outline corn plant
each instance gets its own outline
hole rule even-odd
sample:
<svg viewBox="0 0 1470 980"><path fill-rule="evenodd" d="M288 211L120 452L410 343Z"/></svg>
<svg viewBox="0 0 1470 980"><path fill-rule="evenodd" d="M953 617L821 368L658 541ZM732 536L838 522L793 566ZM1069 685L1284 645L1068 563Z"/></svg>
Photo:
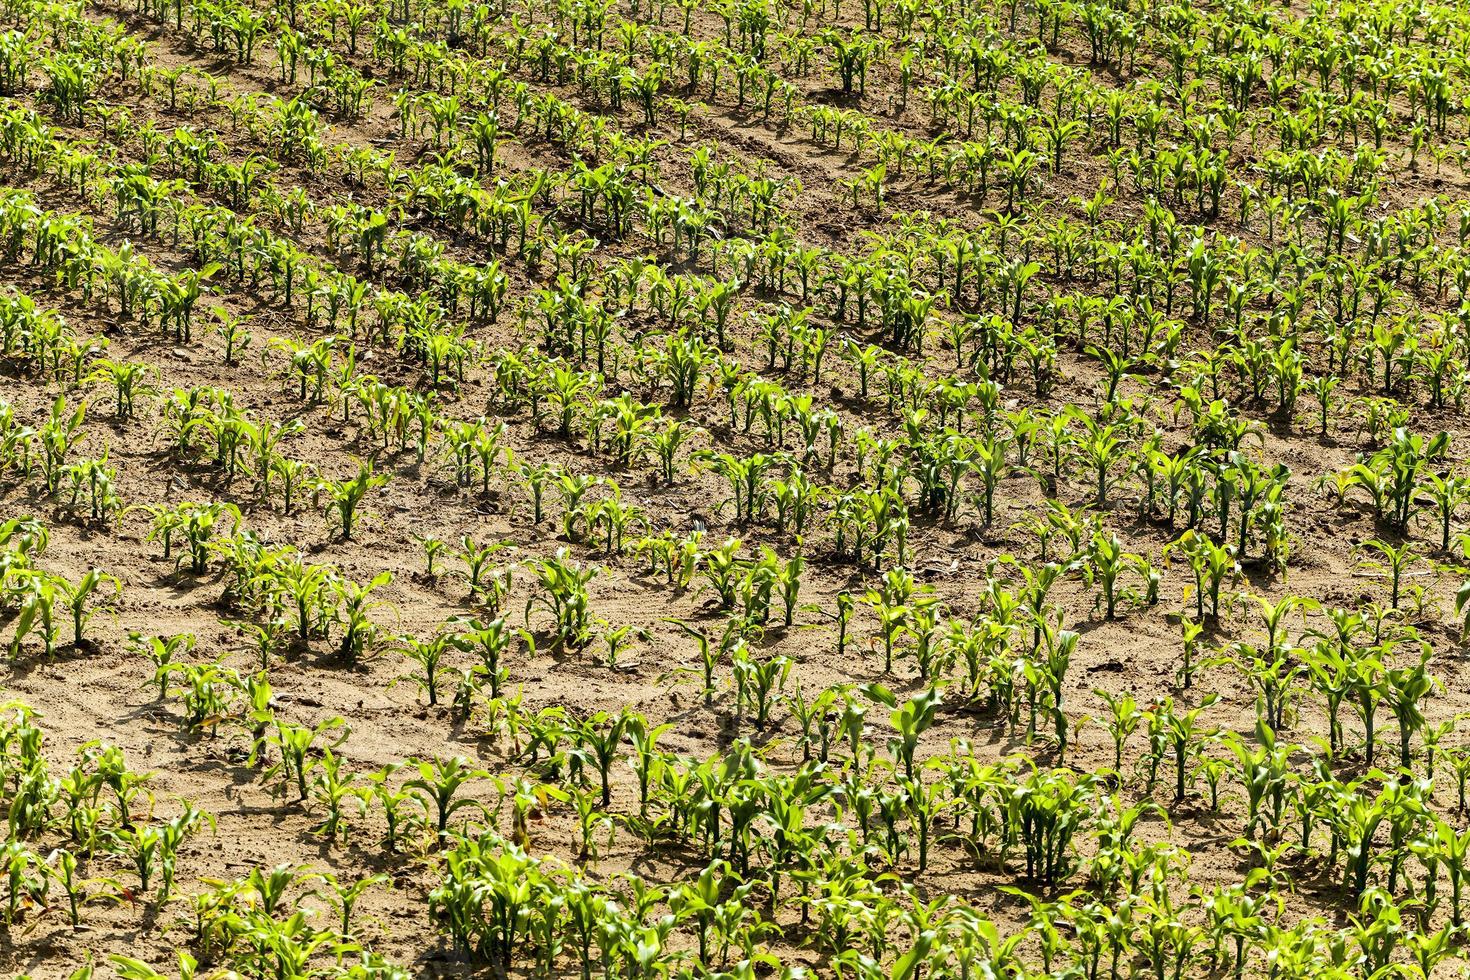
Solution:
<svg viewBox="0 0 1470 980"><path fill-rule="evenodd" d="M229 503L216 501L208 504L152 505L146 508L152 519L147 540L161 542L164 560L171 558L175 535L183 536L187 552L175 559L175 568L181 567L187 557L192 574L201 575L208 569L211 542L222 518L230 521L229 535L237 532L242 518L238 507Z"/></svg>
<svg viewBox="0 0 1470 980"><path fill-rule="evenodd" d="M350 731L343 719L335 716L309 728L276 719L272 723L267 742L278 751L279 760L262 774L265 779L278 778L283 786L293 783L299 801L307 801L310 791L309 775L320 761L314 752L336 749L348 738ZM340 735L328 741L326 736L340 729Z"/></svg>
<svg viewBox="0 0 1470 980"><path fill-rule="evenodd" d="M1383 671L1384 697L1399 726L1400 750L1400 767L1412 771L1411 738L1424 729L1427 723L1421 707L1423 700L1437 688L1439 682L1427 671L1432 655L1426 645L1417 663L1407 667L1393 667Z"/></svg>
<svg viewBox="0 0 1470 980"><path fill-rule="evenodd" d="M543 608L552 616L555 639L560 646L576 649L585 645L590 635L589 595L587 585L599 570L570 561L567 549L561 547L552 558L536 562L531 566L544 593L528 598L524 612L524 621L529 625L533 608Z"/></svg>
<svg viewBox="0 0 1470 980"><path fill-rule="evenodd" d="M152 394L153 390L148 379L153 372L149 365L138 362L123 362L101 357L96 361L92 371L87 378L88 383L105 383L113 388L116 398L115 416L119 419L132 419L136 412L136 403L138 396Z"/></svg>
<svg viewBox="0 0 1470 980"><path fill-rule="evenodd" d="M1399 607L1401 586L1407 570L1421 557L1413 552L1412 543L1408 542L1398 547L1377 539L1373 539L1363 543L1362 548L1365 555L1376 552L1381 557L1377 559L1365 558L1361 560L1360 567L1366 570L1386 572L1390 580L1390 607L1396 611Z"/></svg>
<svg viewBox="0 0 1470 980"><path fill-rule="evenodd" d="M743 712L748 706L752 714L752 722L757 729L764 729L769 721L771 710L783 689L793 663L789 658L778 656L762 660L753 658L748 647L743 645L734 651L732 666L737 695L737 704Z"/></svg>
<svg viewBox="0 0 1470 980"><path fill-rule="evenodd" d="M12 634L8 649L8 659L13 663L19 659L22 645L29 636L36 635L43 645L43 655L48 659L53 655L57 637L56 611L60 598L57 577L38 571L25 569L11 575L12 580L8 585L7 605L16 610L11 626Z"/></svg>
<svg viewBox="0 0 1470 980"><path fill-rule="evenodd" d="M1092 788L1089 780L1077 778L1063 770L1034 770L1006 790L1006 816L1008 837L1019 842L1025 854L1026 878L1040 885L1048 886L1065 881L1073 871L1072 840L1091 812Z"/></svg>
<svg viewBox="0 0 1470 980"><path fill-rule="evenodd" d="M351 540L362 502L371 491L385 485L389 479L388 475L374 473L372 465L369 461L359 461L357 474L351 478L339 481L323 478L318 481L313 492L326 497L329 521L334 516L344 540Z"/></svg>
<svg viewBox="0 0 1470 980"><path fill-rule="evenodd" d="M441 682L441 675L446 655L462 641L461 636L455 632L440 630L430 637L422 640L408 634L400 635L391 649L406 657L417 665L418 673L412 676L421 689L426 693L429 707L437 705Z"/></svg>
<svg viewBox="0 0 1470 980"><path fill-rule="evenodd" d="M439 839L446 840L449 820L457 813L471 808L484 814L484 805L468 797L455 798L461 789L472 780L487 778L488 773L473 766L462 756L452 756L431 761L415 760L411 763L419 775L403 783L405 789L414 791L427 816L432 816Z"/></svg>
<svg viewBox="0 0 1470 980"><path fill-rule="evenodd" d="M59 487L64 476L69 453L85 438L84 424L87 406L86 402L79 403L74 409L68 410L64 396L60 396L53 402L48 419L37 429L37 436L41 450L41 464L44 483L47 493L54 493Z"/></svg>
<svg viewBox="0 0 1470 980"><path fill-rule="evenodd" d="M1099 601L1103 608L1105 620L1115 619L1117 601L1120 596L1118 582L1125 569L1133 569L1143 578L1144 587L1138 598L1143 602L1150 605L1157 601L1159 576L1142 556L1124 551L1120 539L1115 535L1105 536L1099 533L1094 535L1090 552L1086 560L1075 563L1089 584L1094 578L1101 584L1102 592ZM1134 593L1124 592L1125 597Z"/></svg>
<svg viewBox="0 0 1470 980"><path fill-rule="evenodd" d="M1238 580L1241 573L1234 551L1216 544L1207 537L1189 529L1180 538L1166 546L1164 553L1166 561L1175 554L1183 555L1194 577L1195 619L1203 622L1206 616L1205 600L1208 595L1210 604L1208 614L1211 619L1218 619L1221 588L1226 582Z"/></svg>

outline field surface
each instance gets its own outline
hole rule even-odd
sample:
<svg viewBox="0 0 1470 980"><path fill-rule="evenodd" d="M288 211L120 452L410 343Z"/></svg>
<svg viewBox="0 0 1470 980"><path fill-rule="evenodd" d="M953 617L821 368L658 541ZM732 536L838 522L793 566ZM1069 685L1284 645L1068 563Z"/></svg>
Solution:
<svg viewBox="0 0 1470 980"><path fill-rule="evenodd" d="M1186 980L1194 977L1426 979L1464 974L1470 760L1465 634L1470 631L1470 12L1459 4L1010 0L4 0L0 18L0 796L0 976L142 980L460 977Z"/></svg>

